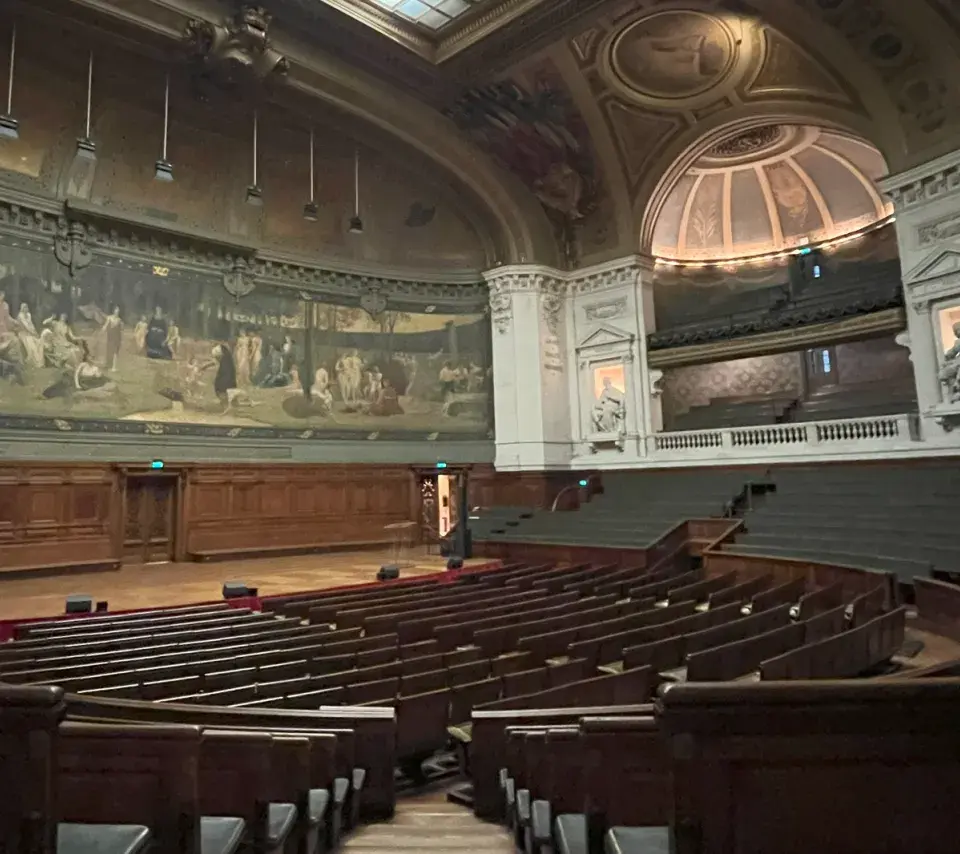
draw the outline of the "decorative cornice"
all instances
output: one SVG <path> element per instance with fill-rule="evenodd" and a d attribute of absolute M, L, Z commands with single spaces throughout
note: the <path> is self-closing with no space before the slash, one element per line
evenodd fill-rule
<path fill-rule="evenodd" d="M 650 351 L 647 358 L 649 367 L 661 369 L 672 368 L 795 351 L 814 347 L 848 342 L 875 335 L 902 330 L 906 324 L 904 308 L 894 308 L 860 316 L 788 330 L 766 333 L 705 344 Z"/>
<path fill-rule="evenodd" d="M 450 281 L 442 281 L 437 273 L 423 276 L 316 262 L 261 249 L 255 244 L 194 230 L 175 230 L 138 217 L 114 214 L 108 210 L 79 201 L 59 202 L 0 190 L 0 234 L 49 243 L 59 261 L 76 271 L 90 263 L 91 254 L 111 258 L 131 258 L 196 272 L 235 276 L 241 263 L 244 281 L 230 279 L 242 293 L 249 292 L 249 283 L 294 288 L 355 303 L 361 295 L 375 289 L 393 304 L 408 307 L 435 305 L 457 311 L 480 311 L 487 303 L 487 289 L 482 281 L 462 279 L 453 274 Z"/>
<path fill-rule="evenodd" d="M 897 211 L 909 209 L 938 199 L 960 189 L 960 149 L 934 160 L 898 174 L 889 176 L 881 180 L 878 185 L 893 201 Z"/>

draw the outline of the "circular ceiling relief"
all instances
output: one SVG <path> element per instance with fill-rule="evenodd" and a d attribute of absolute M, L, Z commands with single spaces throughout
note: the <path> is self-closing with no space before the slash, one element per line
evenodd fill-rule
<path fill-rule="evenodd" d="M 619 84 L 641 101 L 660 108 L 688 108 L 692 102 L 714 98 L 712 91 L 730 78 L 738 63 L 738 42 L 726 22 L 717 16 L 693 10 L 668 10 L 642 18 L 628 25 L 610 41 L 607 55 L 608 67 Z"/>

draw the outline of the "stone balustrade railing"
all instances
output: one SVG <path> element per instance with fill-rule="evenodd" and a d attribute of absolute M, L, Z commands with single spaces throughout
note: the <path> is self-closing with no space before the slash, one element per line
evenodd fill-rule
<path fill-rule="evenodd" d="M 657 433 L 646 438 L 647 460 L 671 460 L 694 457 L 754 458 L 760 456 L 809 454 L 814 458 L 818 452 L 829 454 L 835 450 L 872 452 L 901 449 L 918 439 L 917 417 L 913 413 L 866 418 L 687 431 Z"/>

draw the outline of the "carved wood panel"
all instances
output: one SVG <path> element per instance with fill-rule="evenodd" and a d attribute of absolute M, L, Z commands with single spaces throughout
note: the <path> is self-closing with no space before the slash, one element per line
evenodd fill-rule
<path fill-rule="evenodd" d="M 108 465 L 65 465 L 9 464 L 0 466 L 0 571 L 115 562 L 118 558 L 113 531 L 120 512 L 120 493 L 117 473 Z"/>
<path fill-rule="evenodd" d="M 220 552 L 295 549 L 392 541 L 392 535 L 383 528 L 390 523 L 415 519 L 414 473 L 405 466 L 328 465 L 282 466 L 204 466 L 190 470 L 185 495 L 186 552 L 195 555 Z"/>

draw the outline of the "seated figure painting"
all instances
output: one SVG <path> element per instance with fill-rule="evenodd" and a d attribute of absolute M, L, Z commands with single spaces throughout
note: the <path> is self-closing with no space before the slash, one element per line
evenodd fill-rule
<path fill-rule="evenodd" d="M 279 288 L 260 287 L 239 300 L 229 294 L 218 276 L 172 270 L 168 277 L 153 276 L 151 265 L 125 264 L 123 269 L 92 264 L 69 283 L 56 263 L 38 263 L 39 252 L 11 249 L 0 282 L 0 416 L 149 422 L 189 432 L 190 425 L 288 429 L 371 434 L 383 430 L 422 437 L 434 433 L 487 436 L 492 428 L 492 388 L 489 319 L 482 313 L 447 314 L 394 310 L 390 307 L 373 317 L 358 306 L 327 302 L 325 297 Z M 35 275 L 38 268 L 51 271 L 49 280 Z"/>

